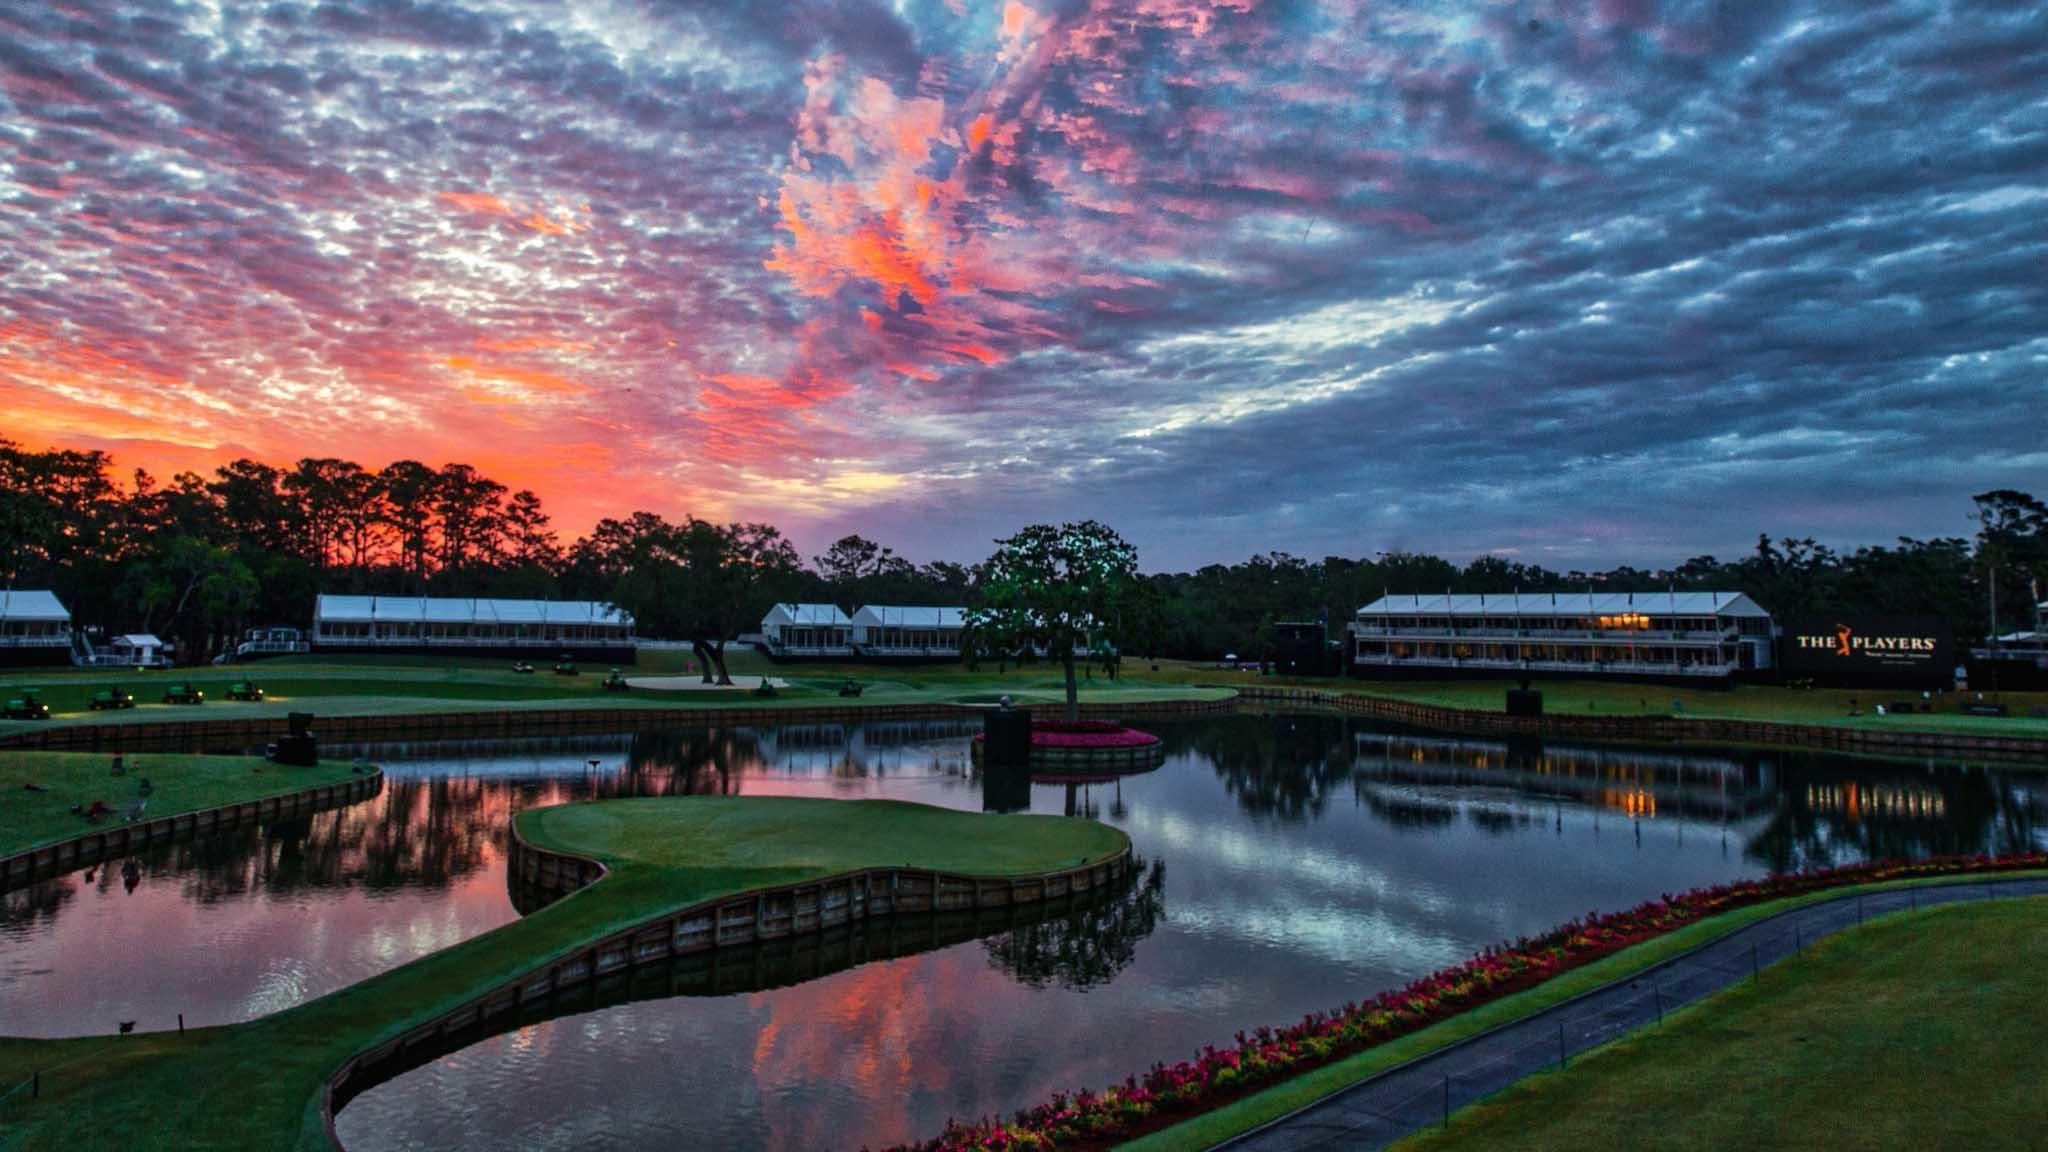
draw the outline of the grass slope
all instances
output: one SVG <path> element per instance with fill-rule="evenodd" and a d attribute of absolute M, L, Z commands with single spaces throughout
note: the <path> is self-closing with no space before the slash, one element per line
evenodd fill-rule
<path fill-rule="evenodd" d="M 1877 704 L 1918 698 L 1918 693 L 1898 690 L 1795 689 L 1772 685 L 1747 684 L 1720 691 L 1647 684 L 1560 680 L 1535 683 L 1545 696 L 1546 712 L 1555 715 L 1662 716 L 1680 715 L 1749 721 L 1911 731 L 1966 732 L 1971 734 L 2033 736 L 2048 734 L 2048 716 L 2029 715 L 2036 710 L 2048 711 L 2048 692 L 1986 693 L 1986 701 L 2004 704 L 2012 714 L 2005 717 L 1973 717 L 1956 712 L 1965 699 L 1954 692 L 1938 699 L 1934 713 L 1878 716 L 1871 709 Z M 1277 678 L 1183 662 L 1161 661 L 1157 673 L 1147 665 L 1127 664 L 1133 680 L 1227 686 L 1263 685 L 1295 686 L 1485 712 L 1504 712 L 1507 680 L 1443 681 L 1366 681 L 1337 678 Z"/>
<path fill-rule="evenodd" d="M 2048 1099 L 2048 1047 L 2039 1042 L 2048 1018 L 2035 976 L 2048 964 L 2048 898 L 1952 906 L 1894 917 L 1830 938 L 1808 953 L 1673 1017 L 1665 1027 L 1629 1036 L 1558 1071 L 1527 1079 L 1491 1099 L 1454 1114 L 1449 1131 L 1420 1135 L 1398 1146 L 1408 1152 L 1438 1149 L 1574 1150 L 1624 1145 L 1660 1149 L 2033 1149 L 2041 1146 Z"/>
<path fill-rule="evenodd" d="M 0 857 L 46 844 L 69 839 L 109 826 L 92 824 L 71 811 L 73 805 L 89 806 L 103 799 L 116 813 L 108 821 L 118 823 L 138 800 L 144 800 L 143 819 L 152 819 L 282 794 L 349 779 L 353 773 L 348 763 L 330 761 L 315 767 L 284 767 L 251 757 L 168 754 L 132 754 L 126 757 L 127 775 L 115 778 L 110 771 L 111 757 L 103 753 L 0 752 Z M 146 776 L 154 787 L 151 795 L 142 798 L 139 785 Z"/>
<path fill-rule="evenodd" d="M 1115 855 L 1128 843 L 1122 833 L 1094 822 L 1056 817 L 984 815 L 896 802 L 743 797 L 666 797 L 608 801 L 521 813 L 520 829 L 537 843 L 600 858 L 612 869 L 604 880 L 514 923 L 296 1008 L 245 1024 L 175 1033 L 52 1041 L 0 1040 L 0 1094 L 43 1069 L 42 1098 L 31 1101 L 23 1088 L 0 1100 L 0 1148 L 68 1150 L 182 1147 L 233 1149 L 326 1148 L 319 1098 L 327 1076 L 351 1055 L 598 937 L 699 900 L 869 866 L 909 865 L 992 877 L 1048 871 Z"/>

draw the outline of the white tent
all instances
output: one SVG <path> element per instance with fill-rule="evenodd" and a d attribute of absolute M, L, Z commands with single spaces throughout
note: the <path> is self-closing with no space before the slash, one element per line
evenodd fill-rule
<path fill-rule="evenodd" d="M 883 655 L 959 655 L 965 609 L 960 607 L 866 605 L 857 610 L 851 618 L 852 643 L 864 653 Z"/>
<path fill-rule="evenodd" d="M 475 598 L 390 597 L 322 594 L 316 598 L 313 642 L 322 647 L 533 647 L 630 644 L 632 638 L 632 618 L 613 605 L 592 601 L 559 601 Z"/>
<path fill-rule="evenodd" d="M 844 656 L 853 654 L 851 643 L 852 621 L 836 604 L 778 603 L 772 606 L 762 620 L 761 631 L 772 655 L 817 655 Z"/>
<path fill-rule="evenodd" d="M 8 590 L 0 590 L 0 647 L 66 649 L 71 641 L 71 618 L 68 611 L 52 592 L 45 590 Z"/>

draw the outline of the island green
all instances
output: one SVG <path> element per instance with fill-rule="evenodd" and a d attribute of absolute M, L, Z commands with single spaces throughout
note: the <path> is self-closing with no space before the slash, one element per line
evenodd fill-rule
<path fill-rule="evenodd" d="M 1095 822 L 1058 817 L 970 813 L 893 801 L 848 801 L 771 797 L 664 797 L 615 800 L 522 812 L 520 835 L 538 846 L 600 859 L 610 870 L 602 880 L 517 921 L 303 1005 L 248 1023 L 188 1031 L 60 1040 L 0 1039 L 0 1094 L 42 1075 L 39 1099 L 17 1090 L 0 1100 L 0 1144 L 10 1149 L 205 1147 L 238 1149 L 327 1148 L 321 1092 L 327 1080 L 350 1056 L 426 1022 L 610 933 L 705 900 L 872 867 L 912 867 L 983 877 L 1028 876 L 1112 859 L 1129 849 L 1123 833 Z"/>

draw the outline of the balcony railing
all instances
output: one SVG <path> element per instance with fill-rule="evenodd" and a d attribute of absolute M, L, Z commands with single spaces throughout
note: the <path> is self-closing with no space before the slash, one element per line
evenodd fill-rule
<path fill-rule="evenodd" d="M 321 648 L 434 647 L 455 649 L 482 647 L 527 647 L 543 649 L 596 644 L 607 646 L 636 645 L 635 638 L 627 635 L 534 637 L 526 636 L 433 637 L 429 636 L 380 636 L 374 637 L 316 634 L 312 642 Z"/>
<path fill-rule="evenodd" d="M 69 648 L 72 642 L 71 637 L 67 634 L 55 635 L 0 635 L 0 648 Z"/>
<path fill-rule="evenodd" d="M 787 645 L 772 641 L 767 641 L 771 654 L 786 656 L 855 656 L 855 649 L 850 645 Z"/>
<path fill-rule="evenodd" d="M 1540 629 L 1484 628 L 1432 628 L 1402 625 L 1383 627 L 1355 623 L 1351 628 L 1352 635 L 1403 638 L 1439 638 L 1456 637 L 1521 639 L 1532 642 L 1547 642 L 1555 640 L 1578 640 L 1609 643 L 1652 642 L 1717 643 L 1739 639 L 1739 631 L 1732 628 L 1723 631 Z"/>
<path fill-rule="evenodd" d="M 863 654 L 885 656 L 960 656 L 961 650 L 957 644 L 924 645 L 890 645 L 866 643 L 861 643 L 854 646 Z"/>
<path fill-rule="evenodd" d="M 1380 654 L 1360 654 L 1353 657 L 1353 664 L 1380 667 L 1418 667 L 1516 671 L 1559 671 L 1593 673 L 1626 673 L 1712 677 L 1725 677 L 1737 670 L 1735 664 L 1687 664 L 1675 662 L 1623 661 L 1508 660 L 1502 659 L 1438 657 L 1397 657 Z"/>
<path fill-rule="evenodd" d="M 286 640 L 252 640 L 240 643 L 235 649 L 237 656 L 302 654 L 310 651 L 310 644 L 303 640 L 290 641 Z"/>
<path fill-rule="evenodd" d="M 171 666 L 168 657 L 160 653 L 147 657 L 125 656 L 104 652 L 97 652 L 85 657 L 73 655 L 74 666 L 98 668 L 165 668 Z"/>

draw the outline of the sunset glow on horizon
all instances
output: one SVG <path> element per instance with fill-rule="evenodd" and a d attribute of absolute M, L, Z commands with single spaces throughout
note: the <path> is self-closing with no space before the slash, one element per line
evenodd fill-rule
<path fill-rule="evenodd" d="M 29 447 L 98 448 L 161 479 L 242 458 L 459 461 L 543 498 L 565 536 L 634 510 L 777 522 L 808 550 L 855 530 L 921 558 L 979 559 L 991 538 L 1029 519 L 1110 518 L 1158 564 L 1191 566 L 1277 547 L 1308 555 L 1409 547 L 1546 562 L 1669 562 L 1784 530 L 1858 543 L 1963 532 L 1961 494 L 2040 477 L 2043 343 L 2042 19 L 1907 3 L 1887 22 L 1848 2 L 1763 6 L 1625 0 L 1271 6 L 1251 0 L 840 3 L 702 10 L 619 1 L 557 9 L 504 0 L 20 6 L 0 19 L 0 435 Z"/>

